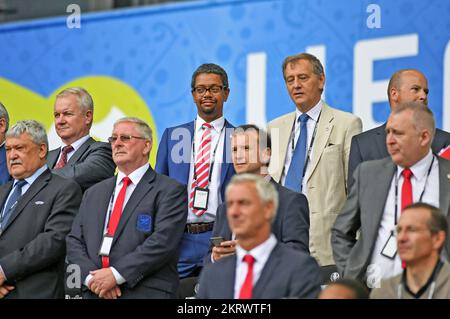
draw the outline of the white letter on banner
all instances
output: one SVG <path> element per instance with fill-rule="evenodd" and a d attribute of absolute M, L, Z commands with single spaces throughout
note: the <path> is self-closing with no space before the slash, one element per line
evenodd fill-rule
<path fill-rule="evenodd" d="M 388 80 L 373 81 L 373 61 L 378 60 L 418 55 L 418 35 L 414 34 L 401 36 L 389 37 L 379 39 L 358 41 L 355 45 L 354 51 L 353 102 L 353 113 L 362 119 L 364 131 L 370 129 L 382 124 L 374 121 L 372 114 L 372 103 L 377 102 L 383 102 L 387 100 L 387 90 Z"/>
<path fill-rule="evenodd" d="M 450 40 L 447 44 L 444 55 L 444 61 L 443 88 L 443 102 L 442 119 L 443 117 L 442 126 L 443 130 L 450 131 Z"/>
<path fill-rule="evenodd" d="M 367 17 L 366 24 L 368 28 L 372 29 L 377 28 L 381 28 L 381 9 L 379 5 L 375 4 L 371 4 L 367 6 L 366 12 L 372 14 Z"/>
<path fill-rule="evenodd" d="M 79 5 L 77 4 L 71 4 L 67 6 L 66 11 L 68 13 L 73 13 L 68 16 L 66 20 L 66 24 L 69 29 L 77 28 L 77 29 L 81 28 L 81 9 Z"/>
<path fill-rule="evenodd" d="M 267 55 L 263 52 L 256 53 L 252 53 L 247 56 L 247 65 L 246 76 L 247 80 L 246 103 L 246 123 L 251 123 L 265 129 L 266 124 L 266 65 Z"/>

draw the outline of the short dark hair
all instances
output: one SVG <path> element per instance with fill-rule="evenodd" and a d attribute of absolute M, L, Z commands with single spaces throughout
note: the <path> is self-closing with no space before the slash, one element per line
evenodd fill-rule
<path fill-rule="evenodd" d="M 411 209 L 424 209 L 430 212 L 430 217 L 427 223 L 429 229 L 432 234 L 435 234 L 441 231 L 445 231 L 445 235 L 447 238 L 448 230 L 448 224 L 446 216 L 442 213 L 440 209 L 432 205 L 422 202 L 418 202 L 413 204 L 405 206 L 404 211 Z"/>
<path fill-rule="evenodd" d="M 327 286 L 342 286 L 347 288 L 352 291 L 355 299 L 369 299 L 369 291 L 365 285 L 363 283 L 356 279 L 350 278 L 341 278 L 331 283 Z"/>
<path fill-rule="evenodd" d="M 268 134 L 265 130 L 261 129 L 256 125 L 252 124 L 245 124 L 237 127 L 233 130 L 233 135 L 237 134 L 238 133 L 244 132 L 249 129 L 251 130 L 255 130 L 258 135 L 259 143 L 260 147 L 267 148 L 271 149 L 271 139 L 270 134 Z"/>
<path fill-rule="evenodd" d="M 220 76 L 225 90 L 229 88 L 228 77 L 226 72 L 223 68 L 216 64 L 211 63 L 207 63 L 199 66 L 194 72 L 192 76 L 191 83 L 191 89 L 193 90 L 195 86 L 196 79 L 199 74 L 207 73 L 208 74 L 216 74 Z"/>

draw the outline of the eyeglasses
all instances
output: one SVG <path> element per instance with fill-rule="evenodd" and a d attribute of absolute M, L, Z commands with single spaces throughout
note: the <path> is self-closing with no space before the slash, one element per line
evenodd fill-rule
<path fill-rule="evenodd" d="M 192 91 L 200 95 L 206 94 L 207 90 L 208 91 L 213 94 L 217 94 L 221 92 L 224 88 L 223 86 L 214 85 L 208 88 L 203 86 L 201 86 L 195 87 Z"/>
<path fill-rule="evenodd" d="M 135 136 L 129 135 L 120 135 L 118 136 L 112 136 L 108 138 L 109 143 L 113 144 L 114 143 L 116 142 L 118 138 L 119 138 L 121 142 L 127 143 L 128 142 L 133 138 L 137 139 L 141 139 L 145 140 L 147 138 Z"/>

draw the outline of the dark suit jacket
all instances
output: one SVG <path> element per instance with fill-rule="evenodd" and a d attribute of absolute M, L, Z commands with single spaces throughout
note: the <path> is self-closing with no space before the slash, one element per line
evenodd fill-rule
<path fill-rule="evenodd" d="M 116 166 L 112 159 L 112 153 L 110 144 L 102 142 L 96 142 L 93 138 L 89 138 L 70 158 L 65 167 L 58 169 L 53 169 L 52 172 L 66 178 L 74 179 L 81 187 L 83 192 L 91 186 L 103 180 L 113 176 Z M 60 147 L 49 152 L 47 159 L 48 166 L 52 168 L 56 165 L 61 149 Z"/>
<path fill-rule="evenodd" d="M 380 160 L 364 162 L 356 168 L 354 175 L 355 181 L 351 189 L 346 203 L 342 211 L 338 216 L 332 230 L 332 241 L 333 253 L 339 272 L 343 273 L 345 277 L 363 278 L 373 252 L 382 218 L 386 201 L 396 167 L 390 158 L 385 158 Z M 439 208 L 447 217 L 450 223 L 450 161 L 439 157 Z M 450 261 L 450 237 L 448 236 L 442 254 Z M 360 231 L 358 241 L 356 234 Z M 428 186 L 433 189 L 436 185 Z"/>
<path fill-rule="evenodd" d="M 321 277 L 319 267 L 315 259 L 307 254 L 278 243 L 270 255 L 263 269 L 260 277 L 253 289 L 253 299 L 262 299 L 297 298 L 316 298 L 320 291 Z M 234 299 L 234 292 L 236 265 L 236 255 L 232 255 L 224 258 L 213 264 L 209 264 L 204 267 L 200 275 L 198 293 L 196 297 L 199 299 Z"/>
<path fill-rule="evenodd" d="M 157 156 L 155 169 L 157 173 L 165 175 L 173 178 L 184 185 L 188 185 L 189 177 L 190 163 L 192 156 L 192 142 L 194 135 L 194 121 L 174 127 L 167 128 L 164 132 L 159 145 Z M 225 128 L 221 138 L 225 138 L 224 145 L 223 162 L 221 168 L 220 191 L 223 200 L 225 197 L 225 189 L 230 179 L 235 173 L 231 158 L 231 145 L 230 138 L 231 138 L 230 129 L 235 127 L 225 119 Z M 174 162 L 179 159 L 172 158 L 172 152 L 178 155 L 182 158 L 182 162 Z"/>
<path fill-rule="evenodd" d="M 381 159 L 389 156 L 386 144 L 386 122 L 385 124 L 354 136 L 352 139 L 349 159 L 348 172 L 348 190 L 354 182 L 353 177 L 353 172 L 360 163 L 365 161 Z M 450 133 L 436 128 L 436 133 L 432 143 L 432 151 L 436 154 L 443 148 L 450 145 Z"/>
<path fill-rule="evenodd" d="M 277 210 L 276 217 L 272 225 L 272 232 L 276 237 L 279 242 L 284 243 L 291 247 L 302 251 L 309 254 L 309 209 L 307 199 L 303 194 L 292 191 L 280 185 L 271 178 L 271 182 L 275 187 L 279 196 L 279 205 Z M 216 237 L 220 236 L 227 240 L 232 240 L 232 233 L 229 227 L 226 212 L 226 204 L 222 203 L 218 208 L 216 214 L 216 218 L 213 230 L 212 237 Z M 211 249 L 210 252 L 205 258 L 206 263 L 211 261 Z"/>
<path fill-rule="evenodd" d="M 2 185 L 6 183 L 11 180 L 11 178 L 8 171 L 6 157 L 5 145 L 4 145 L 0 147 L 0 185 Z"/>
<path fill-rule="evenodd" d="M 0 238 L 0 262 L 8 282 L 16 288 L 8 294 L 6 298 L 64 298 L 64 274 L 65 238 L 70 229 L 74 218 L 78 210 L 82 195 L 80 187 L 74 182 L 53 174 L 48 169 L 37 178 L 18 202 L 16 207 L 9 219 Z M 12 181 L 0 187 L 0 201 L 2 208 L 13 185 Z"/>
<path fill-rule="evenodd" d="M 176 266 L 178 258 L 178 249 L 184 230 L 187 214 L 187 192 L 185 187 L 172 179 L 155 173 L 153 169 L 149 167 L 128 201 L 123 211 L 114 237 L 110 254 L 110 265 L 116 269 L 127 281 L 121 286 L 122 298 L 167 298 L 174 297 L 179 283 Z M 102 268 L 101 258 L 98 254 L 103 234 L 105 220 L 111 196 L 115 187 L 116 177 L 112 177 L 95 185 L 85 192 L 80 208 L 80 212 L 74 222 L 71 233 L 67 236 L 67 255 L 69 263 L 79 264 L 81 270 L 81 277 L 83 283 L 90 271 Z M 83 285 L 83 298 L 92 298 L 96 296 Z M 150 219 L 149 228 L 143 228 L 138 223 L 143 217 Z"/>

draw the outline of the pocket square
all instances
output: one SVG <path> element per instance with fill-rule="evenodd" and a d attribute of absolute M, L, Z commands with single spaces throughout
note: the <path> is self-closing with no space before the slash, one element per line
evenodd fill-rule
<path fill-rule="evenodd" d="M 35 205 L 42 205 L 45 203 L 42 201 L 37 201 L 36 200 Z"/>

